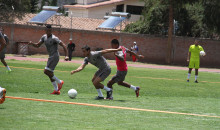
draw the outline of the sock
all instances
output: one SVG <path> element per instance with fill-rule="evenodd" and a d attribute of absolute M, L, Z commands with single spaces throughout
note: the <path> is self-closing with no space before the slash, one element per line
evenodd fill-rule
<path fill-rule="evenodd" d="M 190 79 L 191 74 L 189 72 L 188 75 L 187 79 Z"/>
<path fill-rule="evenodd" d="M 104 87 L 103 89 L 107 91 L 110 91 L 111 89 L 105 86 Z"/>
<path fill-rule="evenodd" d="M 195 75 L 195 80 L 197 80 L 198 76 L 199 75 Z"/>
<path fill-rule="evenodd" d="M 136 90 L 136 86 L 130 85 L 130 88 L 134 90 Z"/>
<path fill-rule="evenodd" d="M 101 91 L 101 89 L 97 89 L 98 95 L 100 97 L 104 97 Z"/>
<path fill-rule="evenodd" d="M 58 83 L 60 84 L 61 82 L 60 78 L 59 80 L 55 75 L 51 78 L 53 79 Z"/>
<path fill-rule="evenodd" d="M 54 90 L 57 91 L 58 89 L 58 87 L 56 81 L 52 82 L 52 83 L 54 87 Z"/>
<path fill-rule="evenodd" d="M 11 71 L 12 70 L 8 67 L 10 66 L 7 66 L 5 67 L 9 70 L 7 71 Z"/>

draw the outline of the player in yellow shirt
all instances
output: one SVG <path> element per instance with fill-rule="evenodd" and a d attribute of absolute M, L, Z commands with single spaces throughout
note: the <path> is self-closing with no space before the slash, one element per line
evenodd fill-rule
<path fill-rule="evenodd" d="M 200 66 L 200 51 L 204 51 L 203 47 L 202 49 L 202 46 L 199 45 L 199 41 L 197 40 L 195 40 L 194 45 L 192 45 L 190 46 L 188 54 L 187 61 L 189 64 L 189 68 L 187 80 L 188 83 L 191 75 L 191 72 L 194 67 L 195 69 L 195 83 L 198 83 L 197 79 L 198 77 L 198 70 Z"/>

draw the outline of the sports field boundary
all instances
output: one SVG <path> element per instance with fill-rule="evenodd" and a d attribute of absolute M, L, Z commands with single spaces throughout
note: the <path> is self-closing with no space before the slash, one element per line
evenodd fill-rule
<path fill-rule="evenodd" d="M 147 79 L 162 80 L 174 80 L 179 81 L 186 82 L 186 80 L 178 79 L 164 78 L 150 77 L 145 77 L 131 76 L 126 76 L 129 77 L 141 79 Z M 43 71 L 44 69 L 31 68 L 23 67 L 9 66 L 12 68 L 24 69 L 33 70 L 39 70 Z M 199 82 L 208 83 L 219 83 L 220 85 L 220 82 L 215 82 L 205 81 L 201 81 Z M 55 70 L 57 72 L 67 72 L 68 73 L 69 72 L 70 74 L 70 71 L 67 71 Z M 1 66 L 0 64 L 0 67 L 4 67 L 5 66 Z M 113 76 L 115 75 L 111 75 L 109 76 Z"/>
<path fill-rule="evenodd" d="M 205 115 L 189 113 L 174 112 L 168 111 L 155 110 L 149 109 L 134 108 L 128 107 L 113 106 L 105 105 L 94 104 L 84 103 L 73 102 L 61 101 L 52 100 L 40 99 L 31 98 L 15 97 L 11 96 L 7 96 L 5 97 L 11 99 L 24 100 L 35 101 L 44 102 L 57 103 L 66 104 L 79 105 L 86 106 L 97 107 L 106 108 L 117 109 L 128 110 L 139 111 L 152 112 L 159 113 L 172 114 L 181 115 L 192 116 L 203 117 L 220 118 L 220 116 Z"/>
<path fill-rule="evenodd" d="M 176 70 L 183 70 L 188 71 L 188 67 L 175 66 L 163 65 L 156 65 L 152 64 L 142 63 L 134 62 L 136 63 L 128 63 L 126 64 L 130 67 L 142 68 L 159 69 Z M 26 57 L 10 56 L 6 56 L 6 59 L 9 60 L 13 59 L 17 60 L 30 61 L 45 61 L 45 62 L 49 59 L 45 58 L 38 58 Z M 200 68 L 199 71 L 202 72 L 207 72 L 220 73 L 220 69 L 203 68 Z M 60 62 L 73 63 L 78 64 L 82 64 L 83 62 L 83 60 L 79 60 L 65 61 L 61 59 L 60 58 Z M 115 66 L 115 63 L 108 63 L 112 66 Z"/>

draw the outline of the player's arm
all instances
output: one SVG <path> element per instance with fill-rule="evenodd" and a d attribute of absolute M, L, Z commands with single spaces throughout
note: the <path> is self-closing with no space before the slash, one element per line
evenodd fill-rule
<path fill-rule="evenodd" d="M 39 48 L 43 43 L 44 42 L 40 41 L 37 43 L 33 43 L 31 40 L 28 44 L 28 45 L 32 45 L 34 47 Z"/>
<path fill-rule="evenodd" d="M 70 59 L 68 57 L 68 52 L 66 46 L 63 42 L 60 42 L 59 45 L 63 47 L 65 54 L 65 60 L 66 60 Z"/>
<path fill-rule="evenodd" d="M 2 36 L 0 39 L 1 46 L 0 47 L 0 51 L 2 51 L 6 46 L 6 42 L 4 38 Z"/>
<path fill-rule="evenodd" d="M 123 49 L 119 48 L 117 49 L 106 49 L 101 51 L 101 54 L 104 54 L 114 52 L 121 51 Z"/>
<path fill-rule="evenodd" d="M 124 55 L 122 54 L 121 56 L 120 54 L 115 52 L 114 54 L 119 60 L 124 61 Z"/>
<path fill-rule="evenodd" d="M 191 52 L 188 52 L 187 61 L 188 63 L 190 59 Z"/>
<path fill-rule="evenodd" d="M 75 70 L 71 71 L 71 75 L 72 75 L 77 72 L 79 72 L 84 69 L 87 64 L 83 64 Z"/>
<path fill-rule="evenodd" d="M 136 58 L 141 59 L 139 58 L 144 58 L 144 56 L 142 55 L 138 55 L 134 52 L 129 50 L 127 50 L 127 54 L 128 53 L 135 56 Z"/>

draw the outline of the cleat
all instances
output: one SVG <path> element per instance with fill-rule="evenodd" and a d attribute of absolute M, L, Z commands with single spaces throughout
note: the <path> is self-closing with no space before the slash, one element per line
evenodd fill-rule
<path fill-rule="evenodd" d="M 0 88 L 1 89 L 0 96 L 0 104 L 4 103 L 5 100 L 6 90 L 5 88 Z"/>
<path fill-rule="evenodd" d="M 196 80 L 194 82 L 196 83 L 200 83 Z"/>
<path fill-rule="evenodd" d="M 187 79 L 187 82 L 189 82 L 189 79 Z"/>
<path fill-rule="evenodd" d="M 64 83 L 63 79 L 62 81 L 61 79 L 61 83 L 58 84 L 58 91 L 60 91 L 61 90 Z"/>
<path fill-rule="evenodd" d="M 139 96 L 140 87 L 136 87 L 135 94 L 136 92 L 136 97 L 140 97 Z"/>
<path fill-rule="evenodd" d="M 103 100 L 104 98 L 105 97 L 100 97 L 98 96 L 94 99 L 97 100 Z"/>
<path fill-rule="evenodd" d="M 107 91 L 107 95 L 106 99 L 108 99 L 112 97 L 112 95 L 113 91 L 111 90 L 109 91 Z"/>
<path fill-rule="evenodd" d="M 60 95 L 60 91 L 55 91 L 55 90 L 51 93 L 50 94 L 56 95 Z"/>
<path fill-rule="evenodd" d="M 113 97 L 108 97 L 110 98 L 104 98 L 107 100 L 113 100 Z"/>

